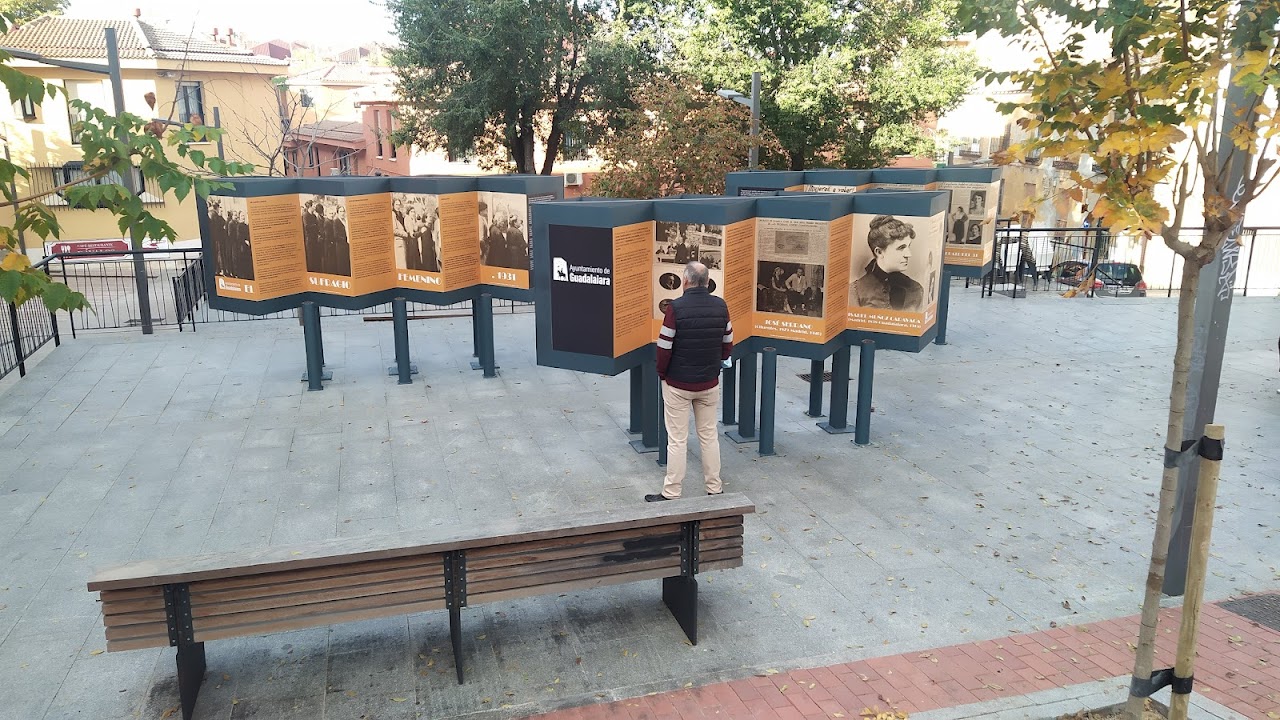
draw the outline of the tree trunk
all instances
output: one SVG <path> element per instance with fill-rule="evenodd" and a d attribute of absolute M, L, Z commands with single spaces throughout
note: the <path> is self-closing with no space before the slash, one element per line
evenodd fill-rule
<path fill-rule="evenodd" d="M 790 162 L 790 170 L 795 171 L 803 171 L 804 169 L 805 148 L 803 146 L 794 151 L 788 150 L 788 154 Z"/>
<path fill-rule="evenodd" d="M 523 142 L 524 160 L 522 173 L 536 173 L 534 154 L 536 139 L 532 111 L 521 112 L 520 121 L 520 134 Z"/>
<path fill-rule="evenodd" d="M 541 171 L 541 175 L 551 175 L 563 136 L 563 130 L 559 121 L 553 116 L 545 150 L 545 155 Z"/>
<path fill-rule="evenodd" d="M 1136 649 L 1133 676 L 1141 680 L 1150 679 L 1153 669 L 1159 605 L 1165 574 L 1179 471 L 1175 466 L 1163 470 L 1154 538 L 1142 610 L 1139 637 Z M 1178 307 L 1176 344 L 1165 447 L 1172 452 L 1181 452 L 1185 420 L 1186 398 L 1194 339 L 1195 303 L 1201 264 L 1185 256 Z M 1126 720 L 1141 720 L 1144 701 L 1131 693 L 1126 703 L 1124 714 Z"/>

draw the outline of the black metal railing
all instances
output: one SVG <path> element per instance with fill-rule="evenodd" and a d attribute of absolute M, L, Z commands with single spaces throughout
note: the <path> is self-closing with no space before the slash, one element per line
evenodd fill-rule
<path fill-rule="evenodd" d="M 0 379 L 17 369 L 20 377 L 26 375 L 26 360 L 51 340 L 58 346 L 60 340 L 56 316 L 47 309 L 40 300 L 35 299 L 18 306 L 13 303 L 0 303 Z"/>
<path fill-rule="evenodd" d="M 993 270 L 984 280 L 985 295 L 997 292 L 1015 297 L 1029 290 L 1066 290 L 1103 263 L 1129 263 L 1142 268 L 1144 282 L 1149 292 L 1159 292 L 1171 296 L 1180 289 L 1182 259 L 1168 248 L 1159 236 L 1144 241 L 1136 236 L 1114 235 L 1101 228 L 1018 228 L 997 224 Z M 1239 295 L 1280 293 L 1280 227 L 1243 228 L 1240 239 L 1243 245 L 1239 260 L 1235 289 Z M 1192 228 L 1182 231 L 1181 239 L 1196 244 L 1202 235 L 1202 229 Z"/>
<path fill-rule="evenodd" d="M 133 258 L 143 258 L 153 327 L 176 327 L 180 330 L 195 330 L 200 323 L 243 321 L 298 317 L 295 310 L 263 315 L 248 315 L 213 309 L 209 306 L 201 249 L 197 248 L 139 250 L 109 254 L 78 252 L 51 255 L 40 263 L 53 278 L 84 294 L 91 308 L 67 314 L 66 319 L 74 338 L 79 332 L 139 327 L 142 323 L 137 278 Z M 470 301 L 446 306 L 410 302 L 409 313 L 416 317 L 452 316 L 471 311 Z M 368 316 L 391 316 L 390 303 L 359 310 L 323 308 L 325 316 L 361 315 Z M 495 299 L 495 312 L 531 312 L 533 304 Z"/>
<path fill-rule="evenodd" d="M 51 208 L 65 208 L 69 205 L 64 196 L 66 191 L 57 189 L 72 183 L 83 183 L 88 174 L 84 171 L 82 162 L 74 161 L 60 166 L 33 166 L 28 168 L 29 177 L 26 181 L 30 194 L 38 196 L 40 201 Z M 163 193 L 157 194 L 152 192 L 151 182 L 142 174 L 139 168 L 133 167 L 132 172 L 135 186 L 138 190 L 139 197 L 144 205 L 164 205 Z M 93 179 L 88 183 L 99 185 L 124 184 L 120 174 L 113 171 L 101 177 Z"/>

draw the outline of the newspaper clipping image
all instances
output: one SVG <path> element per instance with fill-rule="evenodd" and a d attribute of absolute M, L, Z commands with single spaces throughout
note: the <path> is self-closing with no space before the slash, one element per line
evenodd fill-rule
<path fill-rule="evenodd" d="M 724 226 L 711 224 L 661 221 L 656 223 L 654 246 L 653 296 L 654 300 L 654 319 L 661 321 L 670 302 L 682 294 L 684 265 L 692 261 L 702 262 L 709 270 L 709 289 L 712 295 L 723 297 L 724 258 Z"/>

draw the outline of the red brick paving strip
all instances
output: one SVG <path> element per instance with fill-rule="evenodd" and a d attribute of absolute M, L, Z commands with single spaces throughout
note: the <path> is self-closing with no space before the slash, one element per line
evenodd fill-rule
<path fill-rule="evenodd" d="M 821 668 L 802 669 L 559 711 L 539 716 L 540 720 L 685 720 L 693 718 L 757 718 L 763 720 L 805 720 L 819 718 L 858 718 L 865 707 L 913 713 L 1032 693 L 1131 673 L 1139 617 L 1133 616 L 1084 625 L 1066 627 L 920 652 L 875 658 Z M 1194 691 L 1249 718 L 1280 720 L 1280 633 L 1211 604 L 1203 606 Z M 1163 610 L 1158 628 L 1156 667 L 1173 665 L 1181 608 Z"/>

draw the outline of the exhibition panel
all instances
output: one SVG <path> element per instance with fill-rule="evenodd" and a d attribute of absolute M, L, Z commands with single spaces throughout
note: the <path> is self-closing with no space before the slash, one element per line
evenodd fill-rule
<path fill-rule="evenodd" d="M 298 307 L 305 301 L 342 308 L 361 308 L 383 303 L 394 297 L 435 304 L 451 304 L 486 293 L 507 299 L 532 301 L 529 208 L 533 203 L 562 198 L 563 184 L 559 177 L 518 175 L 486 178 L 430 176 L 418 177 L 236 178 L 198 203 L 211 306 L 246 314 L 265 314 Z"/>

